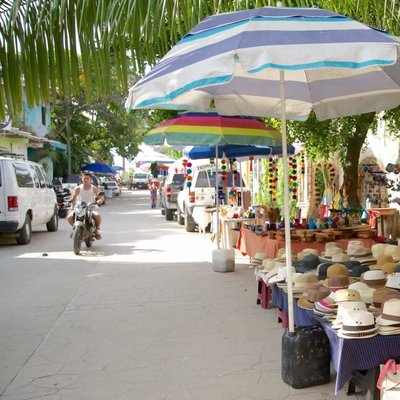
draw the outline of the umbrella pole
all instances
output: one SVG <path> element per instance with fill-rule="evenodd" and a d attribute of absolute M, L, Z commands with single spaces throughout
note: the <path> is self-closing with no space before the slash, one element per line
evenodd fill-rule
<path fill-rule="evenodd" d="M 216 144 L 215 149 L 215 186 L 216 206 L 216 235 L 217 249 L 221 248 L 220 247 L 220 242 L 219 215 L 219 187 L 218 180 L 219 176 L 218 171 L 218 144 Z"/>
<path fill-rule="evenodd" d="M 293 297 L 292 275 L 291 270 L 292 265 L 291 248 L 290 225 L 290 206 L 289 201 L 288 178 L 288 168 L 287 161 L 288 157 L 287 150 L 286 125 L 286 116 L 285 103 L 286 99 L 285 90 L 285 82 L 284 71 L 280 70 L 280 85 L 281 107 L 281 119 L 282 139 L 283 161 L 283 170 L 284 192 L 284 214 L 285 236 L 286 268 L 287 266 L 287 279 L 286 277 L 288 292 L 288 312 L 289 332 L 294 333 L 294 320 Z"/>
<path fill-rule="evenodd" d="M 242 174 L 242 170 L 241 161 L 238 161 L 239 168 L 239 172 L 240 190 L 240 206 L 244 211 L 243 204 L 243 187 Z"/>

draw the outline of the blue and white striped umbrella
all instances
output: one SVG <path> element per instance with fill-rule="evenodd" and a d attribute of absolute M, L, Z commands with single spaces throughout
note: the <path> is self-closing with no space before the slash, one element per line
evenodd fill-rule
<path fill-rule="evenodd" d="M 126 104 L 127 108 L 162 108 L 198 111 L 209 111 L 212 104 L 220 115 L 236 115 L 281 117 L 280 70 L 285 70 L 285 111 L 287 119 L 306 120 L 312 108 L 320 120 L 393 108 L 400 103 L 400 68 L 398 63 L 399 43 L 395 38 L 346 17 L 321 9 L 264 7 L 255 9 L 212 16 L 200 23 L 190 32 L 141 80 L 131 89 Z"/>
<path fill-rule="evenodd" d="M 400 45 L 397 38 L 371 28 L 349 18 L 322 9 L 264 7 L 256 9 L 217 15 L 207 18 L 186 35 L 152 70 L 131 89 L 126 104 L 127 108 L 154 108 L 196 111 L 209 111 L 211 106 L 221 115 L 235 115 L 277 117 L 281 119 L 283 158 L 287 159 L 286 119 L 306 120 L 313 109 L 319 120 L 390 109 L 400 105 L 400 72 L 399 55 Z M 294 331 L 290 230 L 289 219 L 288 170 L 284 161 L 284 206 L 286 262 L 287 270 L 289 331 Z"/>

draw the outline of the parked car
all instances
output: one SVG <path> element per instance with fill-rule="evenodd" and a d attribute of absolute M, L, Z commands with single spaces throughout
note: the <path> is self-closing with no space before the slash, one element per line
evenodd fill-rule
<path fill-rule="evenodd" d="M 115 181 L 106 181 L 105 183 L 104 181 L 104 186 L 105 190 L 112 190 L 113 196 L 120 196 L 121 194 L 121 188 L 119 184 Z"/>
<path fill-rule="evenodd" d="M 161 190 L 161 199 L 160 203 L 161 207 L 161 211 L 167 221 L 173 220 L 174 213 L 177 211 L 177 199 L 178 193 L 182 190 L 185 177 L 183 173 L 172 172 L 168 174 L 164 184 L 162 185 Z"/>
<path fill-rule="evenodd" d="M 191 186 L 190 189 L 186 186 L 186 181 L 184 182 L 182 190 L 178 193 L 177 200 L 177 220 L 179 225 L 184 225 L 187 232 L 194 232 L 197 224 L 193 217 L 193 211 L 195 207 L 213 208 L 216 204 L 215 188 L 217 174 L 221 180 L 220 174 L 211 173 L 211 166 L 209 161 L 202 160 L 192 161 L 192 173 L 190 177 Z M 234 186 L 239 187 L 241 183 L 234 180 L 234 175 L 232 172 L 228 172 L 226 176 L 226 180 L 224 187 L 228 188 Z M 227 193 L 223 193 L 224 199 L 219 200 L 223 203 L 225 203 L 227 199 Z M 243 191 L 247 191 L 244 183 L 242 180 L 242 185 Z"/>
<path fill-rule="evenodd" d="M 133 175 L 133 188 L 136 189 L 148 189 L 148 185 L 152 175 L 144 172 L 138 172 Z"/>
<path fill-rule="evenodd" d="M 56 194 L 48 180 L 41 164 L 36 163 L 26 160 L 22 157 L 9 153 L 0 153 L 0 234 L 14 234 L 18 244 L 26 244 L 30 243 L 32 235 L 32 227 L 37 225 L 46 224 L 48 232 L 53 232 L 58 230 L 58 208 Z"/>

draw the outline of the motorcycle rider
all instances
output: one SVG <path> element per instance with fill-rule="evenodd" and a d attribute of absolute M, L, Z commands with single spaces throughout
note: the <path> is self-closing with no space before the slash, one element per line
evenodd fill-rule
<path fill-rule="evenodd" d="M 100 191 L 96 186 L 91 184 L 91 174 L 85 171 L 82 175 L 82 184 L 76 187 L 73 193 L 71 200 L 71 207 L 67 217 L 68 222 L 72 226 L 74 222 L 74 205 L 76 201 L 82 201 L 88 204 L 92 202 L 96 202 L 96 198 Z M 101 239 L 100 231 L 101 218 L 100 214 L 96 211 L 92 211 L 92 215 L 94 219 L 95 223 L 95 231 L 94 233 L 97 240 Z"/>

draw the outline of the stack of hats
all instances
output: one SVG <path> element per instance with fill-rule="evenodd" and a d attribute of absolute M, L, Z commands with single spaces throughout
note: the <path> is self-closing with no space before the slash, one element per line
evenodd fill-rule
<path fill-rule="evenodd" d="M 342 249 L 337 243 L 333 242 L 329 242 L 325 244 L 325 250 L 322 254 L 323 257 L 328 259 L 332 258 L 332 256 L 336 254 L 343 253 L 343 251 Z"/>
<path fill-rule="evenodd" d="M 333 292 L 330 292 L 329 295 L 322 299 L 314 303 L 314 308 L 313 310 L 314 314 L 321 316 L 325 318 L 329 318 L 335 315 L 336 314 L 337 306 L 333 298 L 334 294 Z"/>
<path fill-rule="evenodd" d="M 350 272 L 350 276 L 355 279 L 360 279 L 363 273 L 370 270 L 369 266 L 368 265 L 358 264 L 359 265 L 354 265 Z"/>
<path fill-rule="evenodd" d="M 342 328 L 343 319 L 345 315 L 349 312 L 354 311 L 367 311 L 366 305 L 364 302 L 360 301 L 347 301 L 339 303 L 337 310 L 337 314 L 335 320 L 332 321 L 332 327 L 333 329 L 337 329 Z"/>
<path fill-rule="evenodd" d="M 275 284 L 279 282 L 285 282 L 287 275 L 287 268 L 286 266 L 282 266 L 278 268 L 276 274 L 275 274 L 268 279 L 268 284 L 270 285 Z M 294 267 L 291 267 L 292 276 L 296 272 Z"/>
<path fill-rule="evenodd" d="M 382 310 L 382 314 L 376 319 L 378 325 L 379 335 L 396 335 L 400 334 L 400 298 L 390 298 L 386 300 L 385 299 Z"/>
<path fill-rule="evenodd" d="M 338 304 L 343 302 L 352 301 L 361 301 L 361 297 L 359 292 L 357 290 L 347 289 L 339 289 L 341 290 L 337 290 L 334 294 L 334 301 Z"/>
<path fill-rule="evenodd" d="M 265 272 L 270 272 L 274 268 L 277 263 L 275 260 L 271 259 L 269 259 L 265 258 L 262 262 L 260 272 L 267 273 Z"/>
<path fill-rule="evenodd" d="M 372 337 L 378 335 L 378 328 L 375 322 L 375 317 L 371 312 L 363 310 L 358 311 L 350 311 L 344 315 L 342 325 L 338 332 L 338 336 L 342 338 L 351 339 L 363 339 Z"/>
<path fill-rule="evenodd" d="M 384 287 L 385 288 L 380 288 L 376 289 L 373 293 L 371 306 L 370 304 L 369 309 L 369 310 L 373 312 L 377 315 L 381 313 L 381 310 L 383 302 L 388 296 L 397 295 L 398 295 L 398 292 L 394 289 L 392 289 Z"/>
<path fill-rule="evenodd" d="M 378 243 L 371 246 L 371 248 L 372 254 L 375 259 L 377 259 L 379 255 L 390 255 L 395 259 L 399 259 L 400 257 L 400 246 L 391 244 Z"/>
<path fill-rule="evenodd" d="M 304 295 L 299 298 L 298 303 L 297 303 L 300 308 L 309 309 L 313 310 L 314 308 L 315 303 L 324 299 L 328 296 L 329 296 L 329 289 L 326 288 L 322 286 L 314 286 L 304 290 Z"/>
<path fill-rule="evenodd" d="M 255 256 L 253 257 L 251 261 L 251 265 L 252 265 L 256 267 L 261 267 L 263 260 L 267 258 L 265 253 L 261 252 L 256 252 Z"/>

